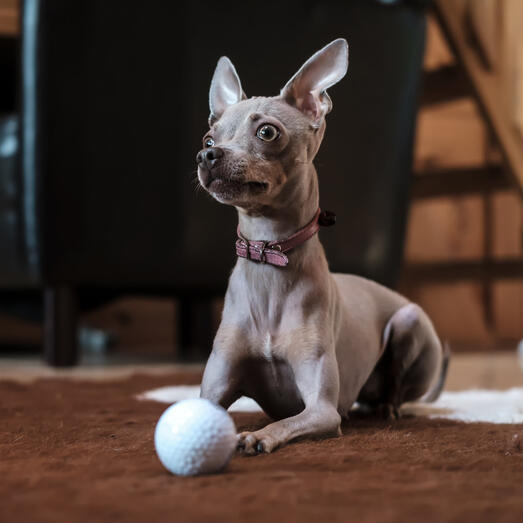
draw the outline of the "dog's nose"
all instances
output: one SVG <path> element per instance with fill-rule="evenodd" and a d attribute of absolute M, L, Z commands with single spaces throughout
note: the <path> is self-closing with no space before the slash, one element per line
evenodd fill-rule
<path fill-rule="evenodd" d="M 196 160 L 198 164 L 208 170 L 212 169 L 212 168 L 223 155 L 224 153 L 222 149 L 218 147 L 211 147 L 201 150 L 197 155 Z"/>

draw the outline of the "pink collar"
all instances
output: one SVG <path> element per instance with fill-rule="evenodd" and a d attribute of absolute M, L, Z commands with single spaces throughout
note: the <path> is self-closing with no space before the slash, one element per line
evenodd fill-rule
<path fill-rule="evenodd" d="M 317 233 L 320 227 L 334 225 L 336 218 L 335 214 L 329 211 L 322 211 L 318 208 L 313 218 L 308 224 L 286 239 L 274 241 L 258 241 L 248 240 L 242 236 L 238 226 L 237 232 L 238 238 L 236 242 L 236 255 L 240 257 L 263 263 L 268 263 L 277 266 L 283 267 L 288 265 L 289 261 L 285 253 L 305 242 Z"/>

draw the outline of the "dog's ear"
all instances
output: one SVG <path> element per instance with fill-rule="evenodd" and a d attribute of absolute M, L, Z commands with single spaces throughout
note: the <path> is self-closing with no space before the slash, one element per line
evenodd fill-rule
<path fill-rule="evenodd" d="M 209 95 L 209 103 L 210 109 L 209 124 L 210 126 L 219 119 L 227 107 L 233 105 L 246 98 L 246 96 L 242 89 L 239 77 L 234 66 L 228 57 L 222 56 L 218 62 L 212 80 Z"/>
<path fill-rule="evenodd" d="M 332 109 L 332 102 L 325 90 L 340 81 L 346 74 L 348 67 L 348 44 L 346 40 L 341 38 L 335 40 L 309 58 L 292 78 L 288 82 L 282 90 L 281 95 L 288 103 L 301 111 L 317 123 Z"/>

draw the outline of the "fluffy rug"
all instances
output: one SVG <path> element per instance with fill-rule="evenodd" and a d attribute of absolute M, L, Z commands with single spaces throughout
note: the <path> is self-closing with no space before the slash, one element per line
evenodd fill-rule
<path fill-rule="evenodd" d="M 417 403 L 406 404 L 402 409 L 402 414 L 406 415 L 457 420 L 467 422 L 510 423 L 523 424 L 523 388 L 513 388 L 505 391 L 481 390 L 476 389 L 456 392 L 444 392 L 437 401 L 429 404 Z M 150 400 L 170 404 L 185 399 L 199 397 L 200 387 L 196 385 L 180 385 L 163 387 L 145 392 L 139 395 L 137 399 Z M 261 412 L 259 405 L 250 398 L 242 397 L 229 407 L 231 412 Z"/>
<path fill-rule="evenodd" d="M 523 521 L 523 424 L 465 422 L 447 419 L 407 416 L 394 423 L 356 416 L 343 427 L 343 437 L 295 442 L 269 455 L 251 457 L 235 456 L 224 474 L 181 479 L 166 473 L 155 456 L 153 441 L 154 426 L 166 404 L 137 398 L 142 392 L 172 385 L 197 385 L 201 376 L 176 374 L 168 376 L 139 376 L 119 381 L 91 382 L 49 379 L 28 384 L 0 381 L 0 500 L 0 522 L 62 522 L 97 521 L 258 522 L 272 520 L 288 522 L 332 521 L 385 522 L 402 521 L 516 522 Z M 269 420 L 260 412 L 232 412 L 239 431 L 261 428 Z M 442 409 L 456 408 L 440 405 Z"/>

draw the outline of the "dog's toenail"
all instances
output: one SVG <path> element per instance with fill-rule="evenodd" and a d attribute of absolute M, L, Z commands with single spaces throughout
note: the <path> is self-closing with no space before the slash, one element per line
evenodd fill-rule
<path fill-rule="evenodd" d="M 264 452 L 264 448 L 263 443 L 259 442 L 258 442 L 256 446 L 256 450 L 258 453 L 262 453 Z"/>

